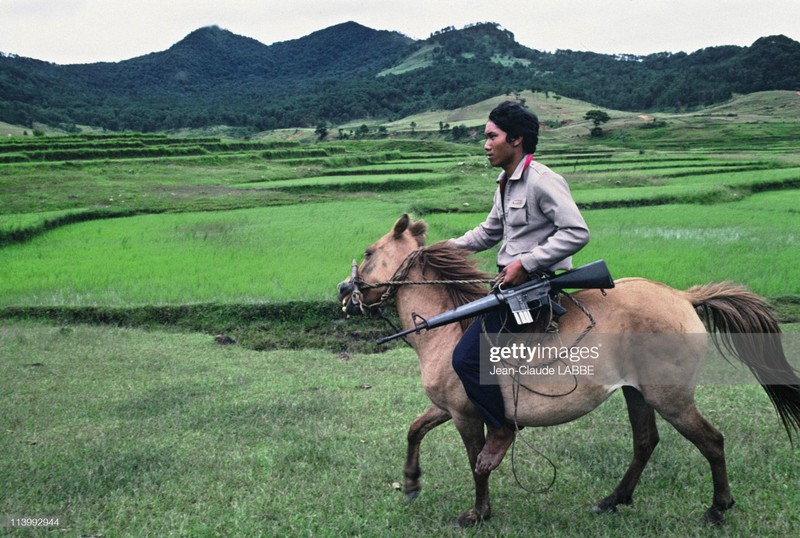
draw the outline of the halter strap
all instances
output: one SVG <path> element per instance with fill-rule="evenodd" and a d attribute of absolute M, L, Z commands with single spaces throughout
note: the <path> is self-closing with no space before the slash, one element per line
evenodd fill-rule
<path fill-rule="evenodd" d="M 355 288 L 352 294 L 353 300 L 363 312 L 367 309 L 380 307 L 392 298 L 400 287 L 404 285 L 438 285 L 465 284 L 495 284 L 498 278 L 488 279 L 464 279 L 460 280 L 446 279 L 422 280 L 406 280 L 413 266 L 425 251 L 425 247 L 420 247 L 409 254 L 388 281 L 383 281 L 372 283 L 364 282 L 355 271 L 350 280 Z M 388 286 L 377 302 L 369 304 L 363 303 L 361 289 L 370 289 L 383 287 Z"/>

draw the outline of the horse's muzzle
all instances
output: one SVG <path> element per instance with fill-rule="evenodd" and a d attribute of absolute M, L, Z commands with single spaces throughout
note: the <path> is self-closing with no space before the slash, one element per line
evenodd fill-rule
<path fill-rule="evenodd" d="M 337 286 L 338 296 L 339 301 L 343 301 L 349 298 L 355 289 L 354 284 L 349 279 L 339 283 Z"/>
<path fill-rule="evenodd" d="M 338 293 L 338 299 L 341 303 L 343 312 L 348 315 L 358 315 L 362 314 L 361 308 L 353 299 L 353 295 L 357 288 L 352 281 L 349 279 L 339 283 L 337 287 Z"/>
<path fill-rule="evenodd" d="M 343 312 L 348 315 L 357 315 L 363 313 L 362 306 L 360 300 L 360 291 L 356 283 L 358 279 L 358 264 L 354 258 L 351 265 L 351 273 L 349 278 L 339 283 L 337 287 L 339 300 L 342 305 Z"/>

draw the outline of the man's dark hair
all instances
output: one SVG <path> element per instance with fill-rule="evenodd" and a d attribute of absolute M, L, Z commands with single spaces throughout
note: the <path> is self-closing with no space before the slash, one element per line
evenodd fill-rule
<path fill-rule="evenodd" d="M 507 133 L 510 142 L 515 139 L 521 136 L 523 137 L 522 145 L 525 152 L 531 154 L 535 152 L 538 142 L 539 122 L 536 115 L 516 102 L 509 101 L 505 101 L 494 108 L 489 115 L 489 119 L 501 129 Z"/>

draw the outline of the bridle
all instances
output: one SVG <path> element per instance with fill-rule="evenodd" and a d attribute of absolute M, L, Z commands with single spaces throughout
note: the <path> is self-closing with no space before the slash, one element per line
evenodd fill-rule
<path fill-rule="evenodd" d="M 364 281 L 358 273 L 358 264 L 356 260 L 352 261 L 351 275 L 345 282 L 351 285 L 353 289 L 349 300 L 363 313 L 381 307 L 394 297 L 400 287 L 407 285 L 434 285 L 495 283 L 497 279 L 438 280 L 408 280 L 408 276 L 415 263 L 419 261 L 425 251 L 425 247 L 419 247 L 410 253 L 398 267 L 389 280 L 370 283 Z M 364 303 L 362 289 L 372 289 L 386 287 L 379 300 L 373 303 Z"/>
<path fill-rule="evenodd" d="M 420 247 L 408 255 L 396 270 L 390 279 L 386 281 L 371 283 L 365 282 L 358 273 L 358 263 L 354 258 L 350 278 L 347 282 L 354 287 L 349 300 L 360 310 L 362 314 L 374 309 L 379 308 L 389 301 L 397 292 L 402 285 L 415 283 L 413 284 L 427 283 L 427 281 L 408 281 L 407 278 L 413 266 L 422 254 L 423 248 Z M 362 289 L 366 290 L 371 289 L 385 287 L 386 287 L 379 300 L 373 303 L 364 303 Z"/>

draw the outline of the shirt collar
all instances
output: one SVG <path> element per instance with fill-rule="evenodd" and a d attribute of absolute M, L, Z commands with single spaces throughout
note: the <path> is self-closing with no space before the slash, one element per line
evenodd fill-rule
<path fill-rule="evenodd" d="M 533 159 L 533 155 L 527 153 L 520 162 L 516 168 L 514 173 L 507 179 L 512 181 L 521 179 L 525 170 L 531 163 Z M 501 172 L 497 180 L 498 184 L 505 176 L 505 172 Z"/>

